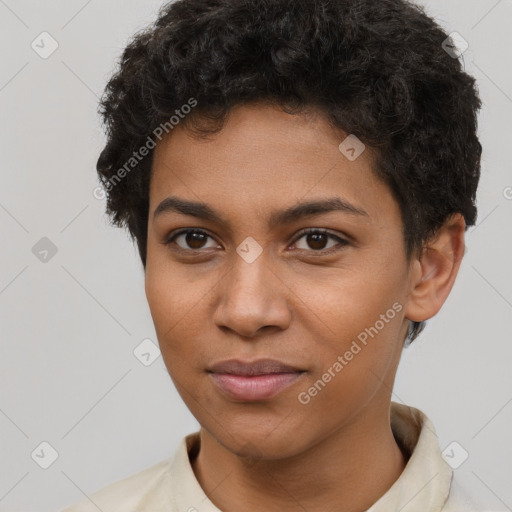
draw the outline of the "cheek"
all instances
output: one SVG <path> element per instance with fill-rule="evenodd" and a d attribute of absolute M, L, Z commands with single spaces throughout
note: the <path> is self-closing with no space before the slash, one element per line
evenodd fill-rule
<path fill-rule="evenodd" d="M 316 304 L 314 311 L 318 314 L 309 316 L 308 324 L 319 326 L 314 330 L 322 331 L 324 335 L 316 340 L 318 358 L 315 373 L 310 381 L 317 382 L 318 395 L 324 396 L 319 402 L 332 401 L 334 406 L 341 397 L 355 406 L 374 394 L 383 379 L 390 382 L 401 351 L 401 339 L 403 315 L 403 301 L 400 291 L 400 280 L 398 276 L 380 274 L 380 279 L 373 279 L 374 274 L 359 276 L 354 274 L 349 278 L 337 282 L 332 282 L 323 289 L 317 289 L 310 299 L 310 304 Z M 315 390 L 311 389 L 311 394 L 316 394 Z"/>
<path fill-rule="evenodd" d="M 201 302 L 209 288 L 207 281 L 202 275 L 192 272 L 186 272 L 179 266 L 172 263 L 163 250 L 157 249 L 148 253 L 145 281 L 145 290 L 148 303 L 157 332 L 163 335 L 163 340 L 172 335 L 181 322 L 186 322 L 189 315 L 196 307 L 200 307 Z"/>
<path fill-rule="evenodd" d="M 364 315 L 348 318 L 346 323 L 340 318 L 338 325 L 339 337 L 331 338 L 332 343 L 329 348 L 318 355 L 319 361 L 318 369 L 299 391 L 301 395 L 297 396 L 305 421 L 312 423 L 308 428 L 330 429 L 351 418 L 377 396 L 386 395 L 391 392 L 394 376 L 401 352 L 399 338 L 401 321 L 399 313 L 395 314 L 395 310 L 383 308 L 383 312 L 390 311 L 386 318 L 388 323 L 379 318 L 366 322 Z M 350 319 L 351 327 L 346 326 Z"/>
<path fill-rule="evenodd" d="M 400 343 L 400 336 L 402 320 L 401 312 L 404 307 L 397 301 L 393 302 L 381 299 L 363 304 L 354 303 L 338 314 L 335 323 L 331 323 L 331 331 L 336 334 L 330 336 L 330 341 L 325 350 L 322 359 L 323 366 L 322 371 L 327 371 L 337 360 L 344 368 L 337 367 L 338 373 L 353 381 L 368 378 L 371 372 L 383 376 L 386 372 L 389 365 L 397 353 L 397 347 Z"/>
<path fill-rule="evenodd" d="M 360 335 L 363 342 L 368 329 L 375 334 L 375 326 L 384 339 L 389 335 L 392 339 L 400 327 L 400 323 L 403 298 L 402 279 L 397 272 L 393 274 L 375 269 L 346 272 L 341 270 L 337 276 L 333 275 L 321 282 L 317 280 L 304 285 L 302 293 L 298 292 L 304 305 L 304 314 L 308 316 L 308 321 L 304 325 L 317 325 L 319 329 L 329 341 L 328 345 L 337 350 L 342 350 L 346 344 Z M 308 289 L 308 293 L 303 292 Z"/>
<path fill-rule="evenodd" d="M 199 311 L 207 293 L 207 289 L 185 281 L 179 277 L 181 273 L 165 269 L 148 266 L 146 273 L 146 296 L 162 353 L 166 364 L 172 359 L 171 355 L 178 356 L 181 352 L 185 354 L 192 349 L 191 341 L 197 330 L 190 326 L 200 326 Z"/>

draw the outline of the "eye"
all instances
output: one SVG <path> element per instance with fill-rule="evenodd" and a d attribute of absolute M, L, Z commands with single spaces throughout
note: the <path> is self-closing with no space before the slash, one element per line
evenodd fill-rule
<path fill-rule="evenodd" d="M 336 244 L 326 247 L 326 243 L 330 239 L 336 242 L 343 247 L 350 244 L 350 242 L 326 230 L 311 228 L 300 233 L 293 243 L 295 244 L 303 238 L 312 250 L 302 247 L 298 247 L 298 249 L 310 252 L 318 252 L 324 254 L 334 252 L 341 247 L 335 248 Z M 213 237 L 203 230 L 197 229 L 183 229 L 171 235 L 163 242 L 167 247 L 175 242 L 179 250 L 198 252 L 199 249 L 205 249 L 217 247 L 218 243 L 209 247 L 205 244 L 209 237 L 213 241 Z M 177 242 L 181 239 L 181 244 Z"/>
<path fill-rule="evenodd" d="M 205 245 L 206 240 L 210 238 L 214 239 L 206 232 L 202 230 L 196 229 L 183 229 L 174 234 L 167 239 L 164 243 L 166 245 L 171 245 L 175 241 L 182 239 L 183 246 L 177 243 L 178 249 L 189 250 L 194 250 L 215 247 L 219 244 L 209 247 Z"/>
<path fill-rule="evenodd" d="M 341 244 L 341 248 L 342 248 L 350 243 L 348 241 L 323 229 L 316 229 L 312 228 L 302 232 L 296 240 L 295 243 L 301 239 L 304 238 L 307 245 L 313 249 L 307 252 L 322 252 L 322 254 L 334 252 L 340 248 L 332 250 L 335 244 L 328 247 L 326 247 L 326 243 L 329 238 Z M 299 249 L 304 250 L 304 248 L 299 247 Z"/>

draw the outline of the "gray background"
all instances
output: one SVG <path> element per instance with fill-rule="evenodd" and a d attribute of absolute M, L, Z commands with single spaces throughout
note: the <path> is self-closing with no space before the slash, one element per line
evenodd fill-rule
<path fill-rule="evenodd" d="M 0 0 L 0 142 L 1 158 L 0 219 L 2 246 L 0 272 L 0 511 L 55 511 L 110 483 L 171 456 L 181 438 L 199 427 L 177 395 L 160 357 L 147 367 L 135 357 L 133 351 L 146 337 L 157 342 L 144 292 L 143 271 L 135 248 L 123 231 L 109 226 L 102 201 L 95 198 L 92 191 L 98 185 L 94 165 L 105 140 L 96 110 L 101 92 L 129 36 L 153 20 L 161 1 L 77 0 L 68 1 Z M 393 399 L 419 408 L 432 418 L 442 450 L 455 440 L 470 456 L 454 473 L 479 501 L 482 510 L 512 511 L 512 371 L 512 285 L 510 259 L 512 252 L 512 176 L 510 162 L 512 107 L 511 34 L 512 0 L 434 0 L 421 2 L 448 32 L 457 31 L 470 43 L 462 58 L 467 71 L 477 78 L 484 106 L 480 116 L 479 133 L 484 147 L 477 227 L 470 228 L 466 236 L 468 250 L 455 285 L 445 305 L 416 342 L 403 353 Z M 43 60 L 30 45 L 45 30 L 60 44 L 51 56 Z M 43 262 L 31 249 L 46 236 L 58 249 Z M 40 467 L 51 452 L 39 444 L 46 440 L 59 454 L 47 470 Z"/>

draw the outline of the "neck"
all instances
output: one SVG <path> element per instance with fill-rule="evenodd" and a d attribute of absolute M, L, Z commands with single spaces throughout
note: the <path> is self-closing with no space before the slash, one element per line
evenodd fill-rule
<path fill-rule="evenodd" d="M 386 493 L 404 470 L 406 461 L 394 438 L 388 410 L 380 412 L 379 417 L 367 412 L 321 441 L 296 455 L 285 459 L 261 460 L 249 462 L 233 453 L 220 444 L 203 428 L 200 432 L 200 450 L 196 459 L 192 461 L 193 470 L 201 486 L 212 502 L 223 512 L 237 512 L 244 509 L 253 512 L 296 512 L 298 508 L 312 512 L 333 509 L 333 503 L 343 504 L 343 512 L 360 512 L 367 509 Z"/>

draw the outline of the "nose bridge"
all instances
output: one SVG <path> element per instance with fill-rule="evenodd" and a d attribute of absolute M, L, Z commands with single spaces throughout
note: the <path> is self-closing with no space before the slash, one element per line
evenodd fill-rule
<path fill-rule="evenodd" d="M 223 292 L 227 300 L 235 301 L 239 304 L 244 304 L 257 306 L 258 301 L 262 303 L 268 300 L 268 294 L 272 294 L 271 285 L 271 276 L 273 275 L 269 268 L 268 258 L 268 254 L 261 253 L 255 257 L 252 253 L 254 249 L 243 244 L 238 247 L 236 256 L 233 257 L 232 270 L 228 275 Z"/>
<path fill-rule="evenodd" d="M 254 258 L 254 248 L 250 245 L 246 247 L 241 243 L 233 259 L 231 270 L 220 284 L 219 292 L 221 296 L 214 317 L 218 326 L 223 325 L 248 337 L 262 327 L 267 326 L 279 326 L 284 329 L 289 321 L 289 312 L 286 297 L 280 287 L 280 280 L 274 275 L 267 252 L 262 252 Z M 238 254 L 241 248 L 242 255 Z"/>

